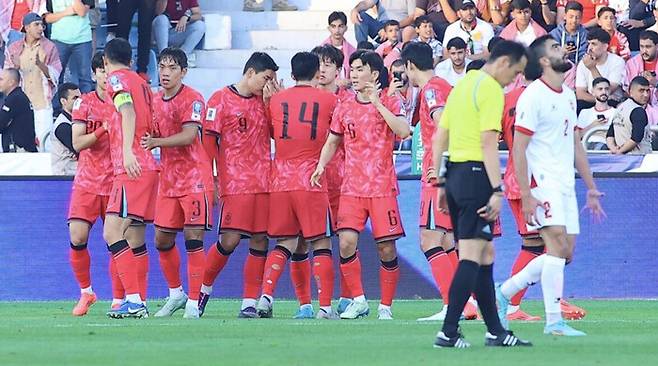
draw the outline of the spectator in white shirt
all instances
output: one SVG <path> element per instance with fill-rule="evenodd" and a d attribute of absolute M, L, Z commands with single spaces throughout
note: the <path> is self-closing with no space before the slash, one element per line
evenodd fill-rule
<path fill-rule="evenodd" d="M 588 139 L 587 150 L 608 150 L 606 143 L 606 134 L 609 127 L 616 112 L 615 108 L 610 106 L 608 102 L 610 91 L 610 83 L 605 77 L 597 77 L 592 83 L 592 93 L 596 101 L 594 107 L 582 110 L 578 116 L 578 128 L 581 138 L 585 136 L 587 132 L 595 128 L 606 128 L 595 133 Z"/>
<path fill-rule="evenodd" d="M 599 28 L 595 28 L 589 31 L 587 38 L 588 42 L 588 49 L 587 53 L 579 63 L 576 72 L 576 94 L 578 101 L 578 111 L 587 108 L 592 108 L 595 104 L 595 99 L 592 93 L 592 84 L 593 80 L 599 77 L 604 77 L 610 81 L 610 99 L 609 104 L 615 106 L 620 102 L 623 97 L 623 91 L 621 87 L 625 74 L 625 62 L 621 57 L 607 51 L 611 38 L 608 32 Z"/>
<path fill-rule="evenodd" d="M 411 42 L 423 42 L 428 44 L 432 48 L 435 67 L 439 63 L 442 57 L 443 48 L 441 42 L 437 40 L 434 36 L 434 32 L 433 28 L 432 23 L 429 17 L 424 15 L 417 18 L 414 22 L 415 27 L 418 37 Z"/>
<path fill-rule="evenodd" d="M 471 61 L 466 58 L 466 48 L 467 46 L 463 39 L 456 37 L 448 41 L 446 48 L 447 50 L 448 58 L 437 65 L 435 69 L 435 74 L 445 80 L 454 87 L 466 74 L 466 68 Z"/>
<path fill-rule="evenodd" d="M 445 32 L 443 40 L 444 44 L 451 39 L 455 37 L 459 37 L 463 39 L 467 45 L 467 57 L 472 60 L 480 59 L 484 59 L 488 57 L 487 47 L 489 42 L 494 35 L 494 31 L 492 25 L 486 22 L 481 19 L 477 18 L 477 9 L 473 0 L 464 0 L 461 5 L 458 11 L 459 21 L 455 22 L 448 26 Z M 443 55 L 447 58 L 447 50 Z"/>

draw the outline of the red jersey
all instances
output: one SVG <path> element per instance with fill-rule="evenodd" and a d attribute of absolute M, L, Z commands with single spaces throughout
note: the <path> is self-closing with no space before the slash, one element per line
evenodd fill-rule
<path fill-rule="evenodd" d="M 342 184 L 344 172 L 345 151 L 343 142 L 341 141 L 334 155 L 325 168 L 325 174 L 327 185 L 327 189 L 330 191 L 340 191 Z M 341 102 L 347 99 L 353 98 L 355 94 L 351 89 L 342 88 L 338 88 L 335 94 L 338 98 L 338 102 Z"/>
<path fill-rule="evenodd" d="M 148 133 L 157 134 L 153 125 L 152 110 L 152 94 L 149 85 L 136 73 L 127 69 L 122 69 L 113 72 L 108 75 L 106 92 L 108 96 L 108 103 L 114 103 L 115 98 L 119 95 L 125 93 L 129 94 L 132 100 L 132 104 L 136 114 L 135 123 L 135 131 L 132 146 L 132 151 L 136 158 L 140 166 L 142 171 L 153 171 L 158 169 L 156 161 L 150 151 L 143 149 L 140 145 L 140 139 Z M 111 148 L 111 156 L 114 168 L 114 175 L 126 174 L 123 161 L 123 143 L 122 120 L 120 112 L 114 113 L 115 118 L 111 119 L 109 132 Z"/>
<path fill-rule="evenodd" d="M 206 123 L 208 133 L 220 135 L 218 162 L 217 168 L 219 177 L 220 191 L 221 196 L 241 194 L 264 193 L 268 192 L 270 172 L 270 135 L 269 124 L 264 103 L 261 96 L 244 97 L 231 85 L 216 92 L 212 95 L 207 104 Z"/>
<path fill-rule="evenodd" d="M 325 182 L 321 183 L 322 187 L 311 187 L 310 178 L 317 165 L 322 148 L 328 136 L 332 115 L 337 103 L 337 97 L 331 93 L 309 86 L 295 86 L 278 93 L 271 98 L 269 107 L 272 120 L 272 134 L 275 144 L 275 154 L 272 164 L 270 187 L 270 192 L 303 191 L 328 191 Z"/>
<path fill-rule="evenodd" d="M 110 157 L 110 142 L 108 134 L 103 134 L 94 144 L 80 152 L 78 160 L 78 166 L 74 180 L 74 186 L 79 187 L 88 192 L 103 195 L 110 195 L 113 180 L 112 161 Z M 76 102 L 73 107 L 72 114 L 73 123 L 81 123 L 86 125 L 86 130 L 85 134 L 93 133 L 96 129 L 103 128 L 104 122 L 108 122 L 114 118 L 115 110 L 111 105 L 100 98 L 96 91 L 92 91 L 83 95 Z"/>
<path fill-rule="evenodd" d="M 434 76 L 429 81 L 419 92 L 420 105 L 419 112 L 421 127 L 421 133 L 423 149 L 422 170 L 421 180 L 424 186 L 432 186 L 426 179 L 426 173 L 433 166 L 432 145 L 432 140 L 436 130 L 436 124 L 431 115 L 437 110 L 445 106 L 448 96 L 453 87 L 446 81 L 438 76 Z"/>
<path fill-rule="evenodd" d="M 522 93 L 525 89 L 525 85 L 511 91 L 505 95 L 505 102 L 502 120 L 502 137 L 508 147 L 509 155 L 504 176 L 505 194 L 506 198 L 512 200 L 521 198 L 519 185 L 515 173 L 513 157 L 512 151 L 513 147 L 514 130 L 515 120 L 515 113 L 517 102 Z"/>
<path fill-rule="evenodd" d="M 199 130 L 199 135 L 192 144 L 185 146 L 161 148 L 161 160 L 162 168 L 159 184 L 159 194 L 169 197 L 181 197 L 193 193 L 200 193 L 212 189 L 211 165 L 203 146 L 201 138 L 202 129 L 202 121 L 205 115 L 204 100 L 201 94 L 189 86 L 183 85 L 176 95 L 166 100 L 163 91 L 158 92 L 153 100 L 154 120 L 161 137 L 168 137 L 178 134 L 187 126 L 195 126 Z"/>
<path fill-rule="evenodd" d="M 345 157 L 344 176 L 341 188 L 341 195 L 360 197 L 383 197 L 396 196 L 398 192 L 397 178 L 392 158 L 393 145 L 395 140 L 395 135 L 379 112 L 371 103 L 359 102 L 355 96 L 338 104 L 334 112 L 331 127 L 331 132 L 342 136 L 345 148 Z M 384 90 L 381 97 L 383 105 L 395 115 L 404 117 L 405 113 L 400 98 L 394 96 L 390 98 Z"/>

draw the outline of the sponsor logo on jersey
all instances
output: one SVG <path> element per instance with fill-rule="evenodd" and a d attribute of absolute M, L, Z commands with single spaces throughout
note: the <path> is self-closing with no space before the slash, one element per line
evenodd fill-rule
<path fill-rule="evenodd" d="M 436 96 L 435 91 L 431 89 L 426 91 L 424 96 L 427 104 L 428 106 L 428 108 L 432 108 L 437 105 Z"/>
<path fill-rule="evenodd" d="M 112 85 L 112 90 L 116 92 L 119 91 L 123 90 L 123 87 L 119 79 L 116 75 L 112 75 L 109 80 L 111 87 Z"/>
<path fill-rule="evenodd" d="M 206 115 L 206 119 L 210 121 L 214 121 L 215 119 L 216 113 L 216 109 L 214 108 L 208 108 L 207 111 Z"/>
<path fill-rule="evenodd" d="M 201 119 L 202 107 L 202 103 L 198 101 L 194 101 L 192 107 L 192 112 L 191 119 L 194 121 L 200 121 Z"/>

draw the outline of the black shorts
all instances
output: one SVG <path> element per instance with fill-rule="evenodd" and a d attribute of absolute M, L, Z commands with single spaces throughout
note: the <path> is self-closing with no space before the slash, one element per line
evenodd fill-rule
<path fill-rule="evenodd" d="M 449 163 L 446 178 L 446 189 L 447 201 L 453 227 L 455 240 L 466 239 L 483 239 L 489 241 L 493 240 L 493 224 L 480 217 L 477 211 L 488 203 L 493 191 L 484 166 L 483 162 L 465 162 L 461 163 Z"/>

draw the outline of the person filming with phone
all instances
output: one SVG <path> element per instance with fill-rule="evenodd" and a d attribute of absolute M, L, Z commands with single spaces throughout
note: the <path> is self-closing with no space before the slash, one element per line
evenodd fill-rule
<path fill-rule="evenodd" d="M 616 113 L 616 109 L 608 104 L 608 100 L 610 93 L 610 82 L 606 78 L 598 77 L 592 81 L 592 94 L 595 99 L 595 105 L 591 108 L 583 109 L 578 116 L 578 122 L 577 129 L 580 133 L 581 139 L 591 130 L 597 128 L 600 130 L 595 132 L 588 139 L 586 146 L 588 150 L 608 150 L 606 143 L 606 133 L 612 121 L 612 119 Z"/>

